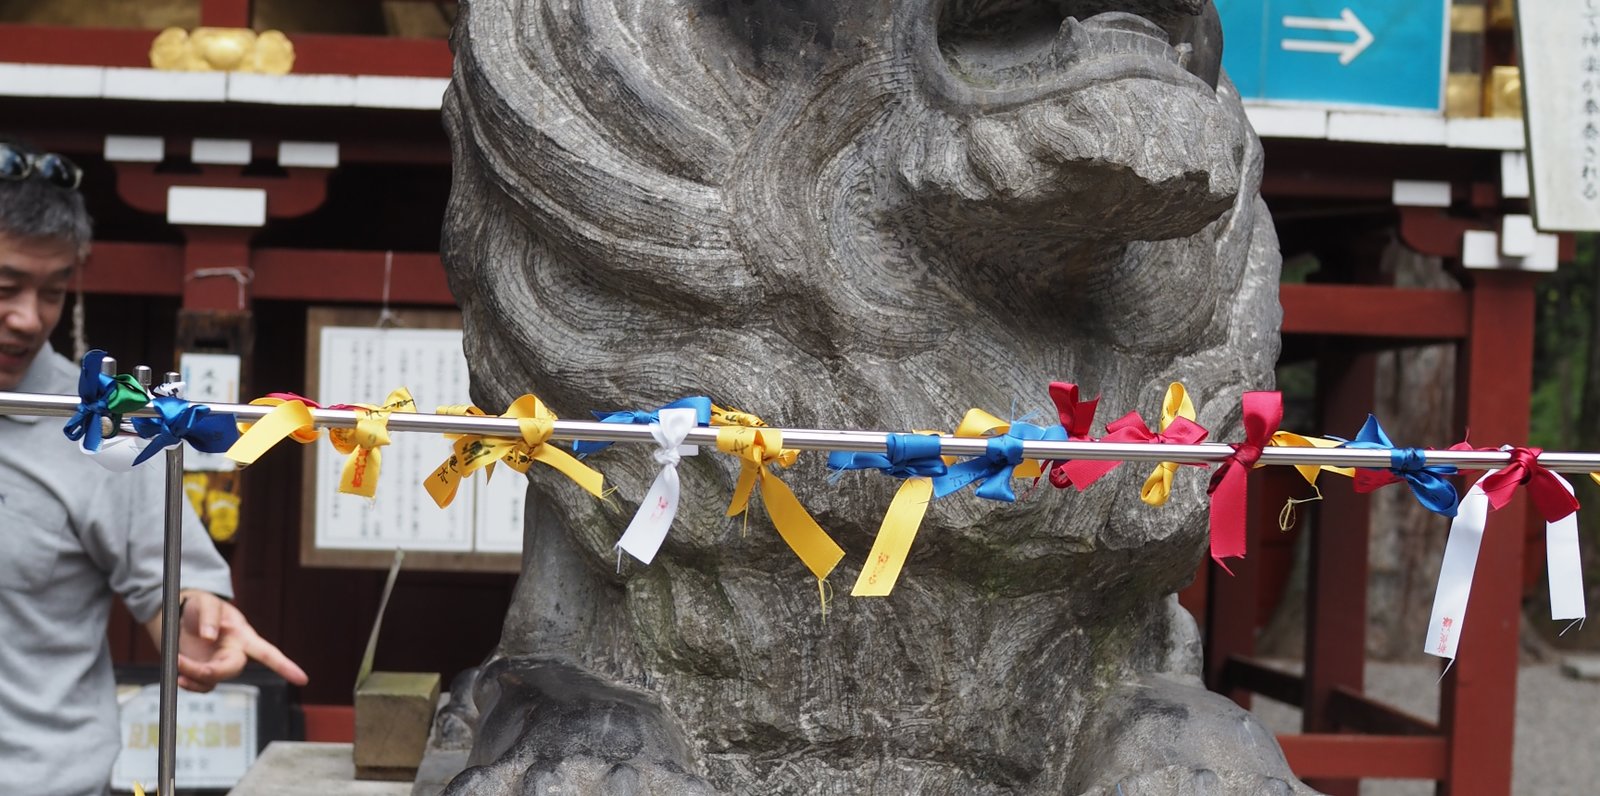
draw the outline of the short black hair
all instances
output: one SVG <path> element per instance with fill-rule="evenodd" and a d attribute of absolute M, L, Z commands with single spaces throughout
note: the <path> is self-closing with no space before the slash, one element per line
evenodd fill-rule
<path fill-rule="evenodd" d="M 18 180 L 0 179 L 0 235 L 36 241 L 58 241 L 72 246 L 80 262 L 87 256 L 92 238 L 92 221 L 79 190 L 59 186 L 37 176 Z M 31 148 L 0 138 L 0 143 L 32 152 Z"/>

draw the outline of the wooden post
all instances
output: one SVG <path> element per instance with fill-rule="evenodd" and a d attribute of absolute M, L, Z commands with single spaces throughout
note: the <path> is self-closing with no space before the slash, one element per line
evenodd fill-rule
<path fill-rule="evenodd" d="M 1501 796 L 1511 792 L 1524 547 L 1528 516 L 1524 496 L 1504 510 L 1491 512 L 1485 530 L 1458 655 L 1445 679 L 1441 705 L 1441 728 L 1450 743 L 1448 774 L 1437 790 L 1440 796 Z M 1539 275 L 1524 272 L 1471 270 L 1471 333 L 1458 360 L 1458 411 L 1476 443 L 1518 443 L 1526 441 L 1530 408 L 1534 322 L 1534 287 Z M 1467 473 L 1463 489 L 1482 473 Z"/>
<path fill-rule="evenodd" d="M 1312 537 L 1308 569 L 1302 728 L 1305 733 L 1327 733 L 1339 730 L 1328 715 L 1329 697 L 1340 686 L 1359 692 L 1364 689 L 1364 673 L 1367 607 L 1368 543 L 1370 527 L 1370 501 L 1367 495 L 1357 495 L 1342 483 L 1328 486 L 1318 507 L 1318 520 Z M 1373 402 L 1377 354 L 1332 351 L 1319 358 L 1318 383 L 1322 398 L 1321 421 L 1328 434 L 1354 435 Z M 1358 796 L 1359 780 L 1317 780 L 1306 783 L 1329 796 Z"/>

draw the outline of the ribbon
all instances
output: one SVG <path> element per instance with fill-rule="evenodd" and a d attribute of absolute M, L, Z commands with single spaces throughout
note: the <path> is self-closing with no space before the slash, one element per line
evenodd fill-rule
<path fill-rule="evenodd" d="M 240 438 L 224 453 L 228 458 L 241 464 L 250 465 L 268 450 L 287 437 L 301 444 L 314 443 L 320 435 L 310 411 L 313 408 L 322 408 L 316 401 L 291 393 L 271 393 L 266 396 L 252 400 L 249 404 L 275 407 L 256 423 L 239 423 Z"/>
<path fill-rule="evenodd" d="M 630 410 L 592 413 L 603 423 L 646 425 L 658 423 L 660 410 L 687 408 L 693 410 L 698 425 L 710 425 L 712 415 L 712 404 L 709 398 L 702 396 L 692 396 L 674 401 L 653 411 Z M 573 442 L 573 452 L 580 457 L 593 454 L 612 446 L 612 442 L 581 440 Z"/>
<path fill-rule="evenodd" d="M 1511 461 L 1506 467 L 1483 479 L 1483 489 L 1493 509 L 1500 509 L 1510 500 L 1517 486 L 1526 484 L 1535 506 L 1548 523 L 1553 523 L 1577 511 L 1579 504 L 1566 481 L 1558 475 L 1539 464 L 1537 460 L 1542 451 L 1538 448 L 1515 447 L 1505 449 L 1511 454 Z"/>
<path fill-rule="evenodd" d="M 1446 477 L 1456 475 L 1459 470 L 1453 465 L 1427 465 L 1425 451 L 1415 448 L 1396 448 L 1373 415 L 1369 414 L 1357 436 L 1341 445 L 1346 448 L 1390 451 L 1391 465 L 1388 471 L 1361 467 L 1354 475 L 1354 490 L 1359 493 L 1368 493 L 1389 484 L 1405 481 L 1420 504 L 1429 510 L 1447 517 L 1456 517 L 1459 501 L 1456 486 Z"/>
<path fill-rule="evenodd" d="M 1159 432 L 1151 432 L 1139 412 L 1132 412 L 1108 424 L 1102 442 L 1158 444 L 1198 444 L 1206 439 L 1208 432 L 1195 422 L 1195 410 L 1182 384 L 1174 381 L 1168 387 L 1163 399 L 1163 406 Z M 1059 464 L 1056 469 L 1081 491 L 1117 467 L 1122 462 L 1114 460 L 1099 461 L 1073 460 Z M 1141 488 L 1141 500 L 1150 506 L 1161 506 L 1167 502 L 1179 463 L 1161 462 L 1150 474 Z M 1053 484 L 1057 473 L 1052 472 Z"/>
<path fill-rule="evenodd" d="M 724 426 L 719 430 L 717 446 L 720 451 L 737 456 L 741 461 L 741 470 L 734 494 L 726 513 L 730 518 L 746 513 L 754 489 L 759 486 L 764 507 L 776 530 L 818 580 L 820 595 L 823 582 L 845 553 L 823 530 L 807 512 L 787 485 L 767 468 L 774 463 L 784 466 L 785 459 L 792 463 L 797 452 L 783 450 L 781 430 L 743 426 Z"/>
<path fill-rule="evenodd" d="M 1428 654 L 1450 659 L 1455 659 L 1489 510 L 1504 506 L 1505 497 L 1497 506 L 1490 488 L 1501 490 L 1513 489 L 1521 474 L 1507 474 L 1509 467 L 1501 470 L 1491 470 L 1476 482 L 1461 500 L 1448 537 L 1423 650 Z M 1570 511 L 1553 520 L 1546 512 L 1547 567 L 1552 620 L 1582 619 L 1586 614 L 1575 511 Z M 1547 471 L 1549 484 L 1560 489 L 1575 506 L 1571 485 L 1560 475 Z M 1523 472 L 1529 472 L 1528 462 L 1521 461 Z M 1517 454 L 1513 452 L 1515 467 Z"/>
<path fill-rule="evenodd" d="M 479 470 L 501 462 L 519 473 L 527 473 L 533 462 L 541 462 L 553 468 L 596 497 L 603 497 L 603 476 L 558 447 L 546 444 L 553 432 L 557 416 L 534 395 L 522 395 L 499 417 L 516 420 L 521 439 L 470 434 L 451 435 L 455 440 L 451 454 L 424 482 L 425 488 L 441 508 L 448 506 L 454 498 L 461 480 Z M 440 407 L 440 413 L 487 416 L 480 409 L 467 406 Z"/>
<path fill-rule="evenodd" d="M 396 411 L 415 411 L 415 404 L 408 390 L 403 387 L 390 392 L 382 406 L 357 404 L 338 407 L 353 409 L 358 415 L 356 428 L 329 428 L 328 436 L 335 449 L 348 457 L 341 473 L 339 492 L 367 497 L 374 497 L 381 466 L 380 448 L 389 444 L 387 421 L 390 413 Z"/>
<path fill-rule="evenodd" d="M 154 418 L 135 418 L 132 422 L 134 430 L 140 437 L 152 441 L 132 462 L 137 465 L 155 455 L 161 449 L 185 442 L 197 450 L 208 453 L 224 453 L 239 437 L 234 415 L 227 413 L 212 413 L 210 407 L 191 403 L 181 398 L 170 396 L 156 397 L 152 403 L 159 416 Z"/>
<path fill-rule="evenodd" d="M 940 455 L 941 442 L 937 435 L 889 434 L 886 440 L 887 450 L 885 454 L 837 451 L 829 454 L 828 467 L 835 471 L 875 469 L 893 477 L 904 479 L 886 513 L 868 557 L 851 592 L 852 596 L 886 596 L 892 592 L 927 509 L 933 498 L 933 478 L 946 474 L 947 466 Z"/>
<path fill-rule="evenodd" d="M 944 475 L 933 478 L 933 498 L 943 497 L 977 481 L 981 483 L 975 491 L 978 497 L 1014 503 L 1015 495 L 1011 485 L 1012 478 L 1037 478 L 1043 475 L 1043 461 L 1023 459 L 1023 442 L 1030 440 L 1065 441 L 1068 433 L 1062 425 L 1045 428 L 1022 422 L 1008 423 L 982 410 L 976 408 L 968 410 L 954 436 L 968 438 L 989 438 L 984 454 L 950 466 Z"/>
<path fill-rule="evenodd" d="M 1232 445 L 1233 451 L 1219 466 L 1210 481 L 1207 492 L 1212 498 L 1210 508 L 1210 553 L 1213 560 L 1232 576 L 1222 559 L 1245 557 L 1247 545 L 1246 523 L 1248 472 L 1256 463 L 1281 422 L 1283 412 L 1281 394 L 1277 392 L 1252 391 L 1244 393 L 1241 399 L 1246 437 L 1244 442 Z"/>
<path fill-rule="evenodd" d="M 112 376 L 101 373 L 101 364 L 106 355 L 106 351 L 95 349 L 86 353 L 82 360 L 78 386 L 80 403 L 62 430 L 70 441 L 81 441 L 81 447 L 87 451 L 99 451 L 103 437 L 116 436 L 123 414 L 142 408 L 149 402 L 149 397 L 129 373 Z M 110 432 L 102 434 L 101 417 L 110 419 Z"/>
<path fill-rule="evenodd" d="M 1048 389 L 1052 401 L 1056 406 L 1061 425 L 1066 431 L 1068 440 L 1092 441 L 1089 434 L 1099 398 L 1086 401 L 1080 400 L 1077 384 L 1061 382 L 1050 382 Z M 1069 468 L 1070 460 L 1058 460 L 1049 462 L 1049 477 L 1051 484 L 1057 488 L 1065 488 L 1069 485 L 1076 485 L 1080 491 L 1116 466 L 1117 462 L 1099 461 L 1082 461 Z M 1075 474 L 1087 480 L 1080 484 L 1074 478 Z"/>
<path fill-rule="evenodd" d="M 646 565 L 650 563 L 664 541 L 677 512 L 680 496 L 680 481 L 677 469 L 681 456 L 679 450 L 688 434 L 705 420 L 697 407 L 674 407 L 670 405 L 659 410 L 657 422 L 650 424 L 650 432 L 659 446 L 651 456 L 662 467 L 639 505 L 638 509 L 616 545 L 617 549 L 628 553 Z"/>
<path fill-rule="evenodd" d="M 710 425 L 715 427 L 732 426 L 763 428 L 767 427 L 766 423 L 758 416 L 735 409 L 728 408 L 713 404 L 711 408 Z"/>

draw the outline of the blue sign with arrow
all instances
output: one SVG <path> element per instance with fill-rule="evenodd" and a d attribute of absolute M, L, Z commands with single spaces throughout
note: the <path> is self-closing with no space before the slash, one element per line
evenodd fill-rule
<path fill-rule="evenodd" d="M 1449 0 L 1215 0 L 1224 28 L 1224 66 L 1246 102 L 1278 102 L 1321 105 L 1380 107 L 1441 112 L 1443 107 Z"/>

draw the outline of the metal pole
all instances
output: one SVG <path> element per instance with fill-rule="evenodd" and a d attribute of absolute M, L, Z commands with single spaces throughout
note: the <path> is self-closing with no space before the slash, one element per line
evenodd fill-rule
<path fill-rule="evenodd" d="M 177 727 L 178 669 L 179 640 L 182 622 L 180 599 L 181 582 L 183 473 L 183 445 L 173 445 L 166 450 L 166 477 L 165 534 L 163 548 L 162 623 L 159 735 L 159 796 L 175 796 L 175 751 Z M 168 372 L 165 379 L 170 383 L 178 382 L 179 374 Z"/>
<path fill-rule="evenodd" d="M 1189 445 L 1112 443 L 1076 441 L 1023 441 L 1026 458 L 1052 460 L 1165 461 L 1192 464 L 1219 463 L 1233 454 L 1232 445 L 1215 443 Z M 388 430 L 445 434 L 472 434 L 510 438 L 521 437 L 516 420 L 503 418 L 401 413 L 389 414 Z M 1266 447 L 1259 460 L 1262 465 L 1325 465 L 1387 469 L 1392 463 L 1388 450 L 1296 447 Z M 885 432 L 794 429 L 772 429 L 782 432 L 782 447 L 801 450 L 886 452 Z M 552 440 L 580 440 L 656 444 L 648 426 L 584 421 L 555 420 Z M 0 413 L 70 417 L 79 405 L 78 397 L 0 392 Z M 1510 454 L 1495 450 L 1429 450 L 1425 452 L 1426 463 L 1480 470 L 1503 466 L 1511 460 Z M 1581 473 L 1600 471 L 1600 452 L 1543 452 L 1537 462 L 1554 471 Z M 976 456 L 986 452 L 987 439 L 941 436 L 941 453 L 954 456 Z M 360 415 L 353 410 L 309 409 L 316 427 L 354 428 Z M 240 422 L 254 422 L 269 413 L 273 407 L 240 404 L 204 403 L 214 411 L 234 414 Z M 714 447 L 720 429 L 704 427 L 691 430 L 684 444 Z M 134 417 L 153 417 L 156 411 L 146 408 L 128 414 Z"/>

